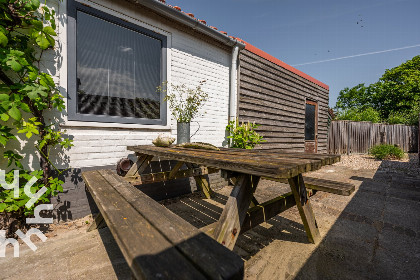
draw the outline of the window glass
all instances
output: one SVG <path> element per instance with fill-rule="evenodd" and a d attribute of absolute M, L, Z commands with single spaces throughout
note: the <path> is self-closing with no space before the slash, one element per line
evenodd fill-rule
<path fill-rule="evenodd" d="M 305 117 L 305 140 L 315 140 L 315 122 L 316 106 L 311 104 L 306 104 Z"/>
<path fill-rule="evenodd" d="M 156 92 L 156 88 L 161 82 L 161 69 L 162 41 L 101 19 L 77 10 L 77 40 L 76 44 L 77 70 L 77 114 L 83 114 L 113 116 L 136 118 L 160 119 L 160 95 Z"/>

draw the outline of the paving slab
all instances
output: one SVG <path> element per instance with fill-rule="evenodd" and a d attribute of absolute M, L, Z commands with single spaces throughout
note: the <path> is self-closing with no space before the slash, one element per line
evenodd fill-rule
<path fill-rule="evenodd" d="M 376 162 L 378 169 L 363 169 L 363 166 L 353 167 L 341 164 L 326 167 L 312 174 L 316 177 L 354 183 L 357 189 L 351 196 L 341 196 L 320 192 L 311 198 L 322 240 L 318 245 L 308 243 L 297 209 L 293 207 L 240 236 L 234 249 L 245 261 L 245 279 L 252 279 L 377 279 L 420 279 L 420 203 L 419 199 L 420 187 L 420 177 L 414 172 L 407 175 L 400 170 L 392 171 L 392 162 L 386 162 L 386 169 Z M 118 247 L 108 229 L 103 229 L 86 233 L 86 226 L 80 226 L 53 234 L 45 243 L 36 242 L 38 249 L 35 253 L 25 245 L 21 245 L 21 257 L 12 258 L 12 248 L 8 248 L 6 258 L 0 258 L 0 279 L 130 279 L 130 271 Z M 203 199 L 199 193 L 161 202 L 168 208 L 198 228 L 216 222 L 233 187 L 227 186 L 217 191 L 217 196 L 213 200 Z M 288 186 L 263 180 L 255 196 L 261 202 L 289 191 Z"/>

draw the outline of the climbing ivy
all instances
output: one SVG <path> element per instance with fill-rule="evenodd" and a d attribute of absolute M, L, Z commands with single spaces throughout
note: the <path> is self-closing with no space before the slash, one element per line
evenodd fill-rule
<path fill-rule="evenodd" d="M 55 168 L 50 159 L 50 153 L 52 149 L 69 149 L 72 145 L 72 141 L 64 135 L 55 122 L 45 118 L 46 113 L 54 110 L 63 111 L 65 107 L 63 98 L 52 77 L 45 68 L 42 58 L 48 52 L 54 52 L 56 31 L 55 11 L 47 7 L 45 2 L 42 6 L 39 0 L 0 0 L 0 153 L 3 162 L 2 166 L 7 165 L 6 175 L 0 176 L 0 182 L 5 177 L 6 182 L 12 183 L 14 176 L 14 170 L 19 170 L 20 183 L 19 188 L 19 198 L 15 198 L 12 190 L 0 189 L 0 212 L 11 212 L 28 215 L 33 211 L 33 207 L 26 209 L 24 205 L 30 198 L 24 194 L 23 186 L 33 176 L 39 179 L 30 189 L 34 193 L 45 186 L 48 190 L 37 202 L 49 202 L 49 197 L 61 191 L 63 182 L 52 176 L 52 168 Z M 23 153 L 19 148 L 24 141 L 34 141 L 33 153 L 38 155 L 41 170 L 31 170 L 25 169 L 22 163 Z"/>

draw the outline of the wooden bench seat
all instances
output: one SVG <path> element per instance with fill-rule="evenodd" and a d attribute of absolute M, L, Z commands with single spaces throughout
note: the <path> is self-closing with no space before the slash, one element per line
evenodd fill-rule
<path fill-rule="evenodd" d="M 318 191 L 322 191 L 340 195 L 348 196 L 355 191 L 355 185 L 350 183 L 335 181 L 326 179 L 322 179 L 313 177 L 306 175 L 302 175 L 306 188 Z M 279 179 L 274 181 L 276 181 L 287 184 L 289 182 L 285 179 Z"/>
<path fill-rule="evenodd" d="M 146 195 L 124 180 L 114 172 L 110 170 L 96 170 L 82 173 L 84 180 L 98 207 L 100 212 L 119 246 L 136 279 L 243 279 L 244 265 L 241 258 L 175 214 Z"/>
<path fill-rule="evenodd" d="M 354 192 L 355 188 L 355 185 L 350 183 L 336 181 L 324 179 L 316 178 L 308 176 L 303 176 L 304 181 L 306 188 L 312 189 L 314 190 L 327 192 L 340 195 L 347 196 Z"/>

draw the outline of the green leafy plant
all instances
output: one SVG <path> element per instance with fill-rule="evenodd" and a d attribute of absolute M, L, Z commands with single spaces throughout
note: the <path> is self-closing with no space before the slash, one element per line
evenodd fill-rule
<path fill-rule="evenodd" d="M 404 154 L 403 150 L 397 146 L 394 145 L 383 144 L 372 147 L 369 152 L 372 155 L 377 159 L 383 160 L 386 159 L 399 159 L 403 158 Z"/>
<path fill-rule="evenodd" d="M 375 123 L 380 123 L 381 121 L 380 113 L 371 107 L 366 107 L 362 109 L 352 108 L 348 109 L 339 111 L 337 116 L 336 119 L 341 120 L 363 121 L 369 121 Z"/>
<path fill-rule="evenodd" d="M 170 84 L 168 82 L 164 82 L 161 86 L 157 87 L 157 91 L 161 93 L 165 94 L 164 102 L 165 101 L 169 103 L 169 107 L 174 118 L 179 122 L 189 122 L 198 115 L 198 111 L 202 108 L 204 104 L 208 99 L 208 93 L 203 91 L 202 87 L 206 81 L 200 81 L 198 86 L 194 88 L 190 88 L 183 84 L 180 85 Z"/>
<path fill-rule="evenodd" d="M 351 88 L 346 88 L 340 91 L 337 101 L 335 109 L 341 113 L 339 115 L 340 119 L 345 119 L 354 120 L 357 114 L 363 112 L 369 107 L 374 109 L 379 115 L 381 122 L 387 122 L 392 124 L 397 123 L 409 125 L 418 125 L 420 109 L 419 107 L 420 101 L 420 54 L 392 69 L 387 69 L 380 79 L 375 83 L 366 86 L 362 83 Z"/>
<path fill-rule="evenodd" d="M 24 193 L 23 188 L 27 181 L 34 176 L 39 180 L 31 187 L 33 193 L 45 186 L 48 191 L 38 200 L 38 204 L 48 202 L 50 197 L 61 191 L 63 182 L 52 176 L 52 167 L 55 168 L 50 159 L 50 153 L 52 149 L 59 150 L 66 149 L 72 146 L 71 140 L 67 138 L 54 121 L 46 118 L 45 113 L 54 110 L 63 111 L 66 107 L 62 96 L 48 71 L 42 63 L 42 57 L 46 52 L 50 52 L 54 49 L 56 32 L 55 11 L 44 5 L 40 5 L 40 0 L 0 0 L 0 145 L 3 158 L 7 161 L 6 182 L 13 182 L 13 170 L 20 170 L 19 198 L 14 198 L 12 190 L 1 189 L 0 198 L 0 212 L 12 212 L 15 216 L 32 214 L 34 208 L 27 209 L 23 206 L 29 199 Z M 35 141 L 33 152 L 39 156 L 40 170 L 26 170 L 21 162 L 23 151 L 13 148 L 19 140 L 24 141 Z"/>
<path fill-rule="evenodd" d="M 265 141 L 262 136 L 258 134 L 255 130 L 260 125 L 253 123 L 249 122 L 245 123 L 239 123 L 238 118 L 234 121 L 230 121 L 226 128 L 230 135 L 226 137 L 230 139 L 230 147 L 234 148 L 249 149 L 253 149 L 257 145 Z"/>

